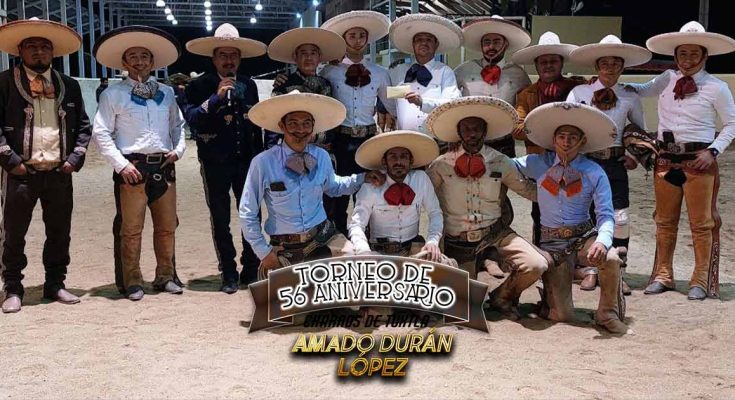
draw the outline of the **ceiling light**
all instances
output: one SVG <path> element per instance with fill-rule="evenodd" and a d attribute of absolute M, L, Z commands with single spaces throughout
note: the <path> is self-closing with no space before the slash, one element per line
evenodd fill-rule
<path fill-rule="evenodd" d="M 263 10 L 263 7 L 261 3 L 257 3 L 255 7 L 255 10 L 259 11 Z"/>
<path fill-rule="evenodd" d="M 211 15 L 212 13 L 213 12 L 209 9 L 205 9 L 205 15 Z"/>
<path fill-rule="evenodd" d="M 171 14 L 171 9 L 168 7 L 167 6 L 164 10 L 164 13 L 168 15 L 169 14 Z"/>
<path fill-rule="evenodd" d="M 250 21 L 251 24 L 255 24 L 257 21 L 258 20 L 254 17 L 252 17 L 251 16 Z"/>
<path fill-rule="evenodd" d="M 173 15 L 174 14 L 168 14 L 166 17 L 167 20 L 169 21 L 173 21 L 175 19 Z"/>
<path fill-rule="evenodd" d="M 297 13 L 296 16 L 296 18 L 300 19 L 302 17 L 301 13 Z"/>
<path fill-rule="evenodd" d="M 205 20 L 208 22 L 212 21 L 211 20 L 211 16 L 207 15 L 206 17 L 205 15 Z"/>
<path fill-rule="evenodd" d="M 157 0 L 156 2 L 156 6 L 159 7 L 163 7 L 165 6 L 165 2 L 162 0 Z"/>
<path fill-rule="evenodd" d="M 212 30 L 212 26 L 211 25 L 207 25 L 206 28 L 207 31 L 211 31 Z"/>
<path fill-rule="evenodd" d="M 177 25 L 178 23 L 179 22 L 175 19 L 174 19 L 171 21 L 173 25 Z"/>
<path fill-rule="evenodd" d="M 212 4 L 211 3 L 211 2 L 207 0 L 207 1 L 204 2 L 204 7 L 206 8 L 210 8 Z"/>
<path fill-rule="evenodd" d="M 317 0 L 313 0 L 312 3 L 315 7 L 319 6 L 320 2 Z"/>

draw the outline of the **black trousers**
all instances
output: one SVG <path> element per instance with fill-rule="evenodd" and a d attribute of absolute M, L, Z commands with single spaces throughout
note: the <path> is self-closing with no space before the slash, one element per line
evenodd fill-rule
<path fill-rule="evenodd" d="M 239 278 L 235 259 L 237 253 L 233 243 L 233 238 L 230 231 L 231 211 L 232 206 L 230 192 L 234 192 L 235 202 L 235 207 L 239 208 L 240 201 L 249 167 L 249 163 L 237 160 L 223 161 L 200 160 L 200 171 L 202 176 L 206 201 L 209 209 L 212 234 L 215 250 L 218 260 L 218 268 L 222 275 L 223 281 L 232 282 L 240 281 L 244 282 L 253 280 L 257 278 L 257 272 L 260 262 L 249 243 L 245 240 L 240 229 L 240 236 L 243 248 L 240 261 L 243 267 L 241 276 Z"/>
<path fill-rule="evenodd" d="M 371 137 L 355 138 L 345 134 L 337 134 L 334 139 L 333 146 L 333 152 L 337 160 L 336 167 L 336 174 L 340 176 L 348 176 L 366 171 L 356 163 L 355 158 L 356 152 L 359 146 Z M 329 205 L 331 212 L 327 207 L 327 202 L 324 203 L 330 218 L 335 224 L 336 229 L 341 233 L 348 237 L 347 229 L 348 209 L 351 196 L 341 196 L 331 200 Z"/>
<path fill-rule="evenodd" d="M 69 248 L 70 244 L 70 232 L 73 203 L 73 188 L 71 175 L 58 171 L 39 171 L 22 176 L 12 175 L 2 170 L 2 222 L 0 226 L 0 239 L 2 239 L 2 276 L 6 293 L 17 295 L 22 298 L 24 294 L 22 280 L 24 276 L 22 272 L 28 263 L 24 250 L 26 244 L 25 239 L 36 203 L 40 200 L 45 228 L 46 239 L 43 249 L 42 260 L 45 270 L 45 281 L 42 294 L 48 298 L 53 297 L 59 289 L 65 288 L 64 282 L 70 260 Z"/>
<path fill-rule="evenodd" d="M 628 174 L 623 161 L 619 161 L 615 159 L 602 160 L 591 157 L 590 158 L 603 168 L 608 178 L 611 187 L 613 207 L 616 210 L 624 209 L 630 207 L 629 194 L 629 181 Z M 613 247 L 629 247 L 629 238 L 613 238 Z M 591 214 L 593 220 L 596 220 L 594 212 L 594 204 L 592 205 Z"/>

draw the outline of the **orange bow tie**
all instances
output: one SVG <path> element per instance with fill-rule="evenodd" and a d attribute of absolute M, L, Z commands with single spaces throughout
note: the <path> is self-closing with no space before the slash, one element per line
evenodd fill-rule
<path fill-rule="evenodd" d="M 34 98 L 42 96 L 51 99 L 55 98 L 55 89 L 53 85 L 49 83 L 47 79 L 41 75 L 37 75 L 34 79 L 30 81 L 31 96 Z"/>

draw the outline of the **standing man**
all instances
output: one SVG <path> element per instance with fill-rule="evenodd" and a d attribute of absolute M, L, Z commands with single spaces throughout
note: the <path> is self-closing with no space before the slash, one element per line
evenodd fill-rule
<path fill-rule="evenodd" d="M 598 43 L 585 45 L 574 50 L 570 55 L 572 62 L 579 66 L 594 67 L 599 77 L 594 83 L 576 86 L 569 94 L 567 101 L 590 105 L 600 110 L 612 119 L 616 126 L 615 140 L 610 148 L 587 154 L 587 156 L 602 167 L 610 181 L 612 191 L 615 214 L 615 230 L 613 236 L 613 246 L 617 248 L 621 257 L 626 262 L 630 233 L 628 210 L 630 204 L 629 197 L 628 171 L 637 167 L 637 161 L 626 154 L 623 144 L 623 136 L 626 126 L 631 123 L 643 130 L 646 129 L 642 106 L 639 95 L 634 92 L 625 90 L 623 85 L 618 81 L 625 68 L 645 63 L 651 59 L 652 53 L 644 48 L 630 44 L 625 44 L 616 36 L 608 35 Z M 591 267 L 578 268 L 578 278 L 583 279 L 579 287 L 583 290 L 594 290 L 596 286 L 596 269 Z M 625 294 L 630 294 L 630 287 L 624 281 L 623 290 Z"/>
<path fill-rule="evenodd" d="M 674 289 L 673 255 L 676 243 L 682 200 L 686 202 L 693 242 L 695 265 L 689 284 L 688 298 L 693 301 L 719 297 L 720 219 L 717 209 L 717 199 L 719 187 L 719 171 L 716 159 L 729 145 L 735 136 L 735 106 L 730 89 L 726 83 L 708 73 L 704 70 L 708 56 L 726 54 L 735 51 L 735 40 L 721 34 L 706 32 L 700 23 L 693 21 L 684 25 L 679 32 L 667 33 L 651 37 L 646 45 L 652 52 L 674 56 L 679 71 L 668 70 L 640 89 L 639 94 L 646 96 L 658 95 L 658 141 L 660 149 L 654 176 L 656 204 L 655 220 L 656 226 L 656 253 L 652 274 L 645 294 L 655 294 Z M 723 125 L 716 136 L 718 118 Z"/>
<path fill-rule="evenodd" d="M 45 271 L 43 297 L 66 304 L 79 303 L 79 298 L 66 290 L 64 283 L 69 263 L 70 229 L 73 205 L 72 173 L 81 169 L 91 134 L 91 127 L 85 111 L 80 87 L 77 81 L 52 69 L 52 59 L 76 52 L 80 48 L 81 38 L 73 29 L 56 22 L 34 19 L 14 21 L 0 26 L 0 50 L 21 58 L 22 64 L 0 73 L 0 155 L 1 177 L 0 218 L 1 268 L 5 294 L 1 309 L 5 313 L 20 312 L 24 292 L 22 271 L 28 263 L 24 250 L 26 235 L 36 204 L 40 199 L 46 234 L 42 259 Z"/>
<path fill-rule="evenodd" d="M 406 94 L 396 102 L 397 114 L 397 129 L 427 132 L 424 123 L 429 113 L 436 107 L 461 96 L 454 73 L 446 64 L 434 59 L 437 53 L 444 53 L 459 48 L 462 44 L 462 33 L 460 28 L 453 22 L 445 18 L 431 14 L 407 14 L 394 21 L 390 28 L 390 41 L 400 51 L 415 56 L 415 64 L 400 64 L 391 71 L 392 83 L 396 86 L 408 86 Z"/>
<path fill-rule="evenodd" d="M 185 147 L 182 116 L 172 88 L 157 82 L 151 71 L 173 64 L 180 55 L 180 46 L 174 37 L 160 29 L 144 26 L 128 26 L 112 30 L 99 38 L 93 50 L 95 58 L 105 67 L 128 70 L 128 79 L 110 87 L 102 93 L 92 132 L 102 155 L 114 168 L 113 176 L 117 213 L 113 225 L 115 244 L 116 286 L 132 301 L 143 299 L 143 279 L 140 266 L 141 236 L 145 219 L 146 206 L 150 209 L 153 222 L 154 247 L 157 264 L 153 285 L 156 290 L 179 294 L 183 291 L 175 270 L 175 230 L 177 226 L 175 170 L 174 163 L 182 157 Z"/>
<path fill-rule="evenodd" d="M 497 15 L 490 17 L 472 21 L 463 28 L 464 44 L 465 48 L 482 54 L 482 58 L 467 61 L 455 69 L 458 84 L 463 96 L 489 96 L 498 98 L 514 106 L 516 105 L 516 94 L 531 83 L 527 74 L 520 66 L 504 60 L 506 53 L 511 53 L 527 46 L 531 41 L 531 36 L 523 27 Z M 515 143 L 510 131 L 503 136 L 492 142 L 487 142 L 491 147 L 510 157 L 515 157 Z"/>
<path fill-rule="evenodd" d="M 382 66 L 363 60 L 370 43 L 385 37 L 388 33 L 390 21 L 385 15 L 372 11 L 352 11 L 337 16 L 324 23 L 321 27 L 339 35 L 345 40 L 347 52 L 339 64 L 325 66 L 319 74 L 331 83 L 334 97 L 345 105 L 348 116 L 336 130 L 332 150 L 337 161 L 335 170 L 338 175 L 346 176 L 364 171 L 355 161 L 355 154 L 359 146 L 378 132 L 374 117 L 376 113 L 378 98 L 389 111 L 380 117 L 393 122 L 395 114 L 395 100 L 386 98 L 387 87 L 391 86 L 389 71 Z M 347 212 L 350 196 L 343 196 L 333 200 L 333 216 L 336 227 L 342 234 L 347 234 Z"/>
<path fill-rule="evenodd" d="M 246 76 L 237 74 L 241 59 L 262 56 L 266 51 L 266 45 L 257 41 L 240 37 L 237 29 L 233 25 L 225 23 L 217 28 L 213 37 L 194 39 L 186 44 L 187 50 L 194 54 L 211 57 L 216 72 L 202 75 L 188 85 L 185 96 L 188 101 L 184 108 L 185 119 L 196 133 L 197 150 L 206 201 L 209 209 L 213 240 L 222 282 L 220 290 L 228 295 L 237 292 L 240 283 L 246 285 L 257 280 L 257 269 L 259 261 L 252 249 L 240 232 L 243 248 L 240 260 L 242 271 L 238 276 L 236 258 L 237 254 L 230 231 L 231 190 L 238 206 L 239 205 L 250 163 L 253 157 L 262 151 L 262 130 L 247 119 L 247 113 L 259 100 L 257 87 L 254 81 Z"/>
<path fill-rule="evenodd" d="M 509 104 L 499 99 L 483 96 L 471 96 L 454 100 L 439 107 L 432 112 L 427 120 L 429 131 L 441 140 L 452 143 L 460 142 L 459 150 L 443 154 L 426 169 L 435 189 L 444 214 L 444 251 L 447 256 L 456 259 L 462 269 L 467 270 L 473 280 L 480 269 L 487 268 L 488 260 L 497 258 L 492 253 L 497 252 L 501 261 L 512 272 L 505 281 L 490 294 L 489 305 L 513 320 L 519 318 L 517 307 L 521 293 L 536 282 L 548 267 L 548 262 L 538 249 L 511 229 L 512 217 L 502 215 L 508 210 L 502 206 L 508 188 L 532 201 L 536 200 L 536 186 L 520 174 L 511 159 L 485 144 L 486 139 L 500 137 L 513 129 L 517 118 L 515 111 Z"/>

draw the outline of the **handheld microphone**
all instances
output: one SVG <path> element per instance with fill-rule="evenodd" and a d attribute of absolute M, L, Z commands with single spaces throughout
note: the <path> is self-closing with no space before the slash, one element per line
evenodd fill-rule
<path fill-rule="evenodd" d="M 228 102 L 228 107 L 231 107 L 232 105 L 232 89 L 228 89 L 226 93 L 226 97 Z M 234 77 L 235 75 L 234 73 L 230 72 L 226 74 L 226 77 Z"/>

